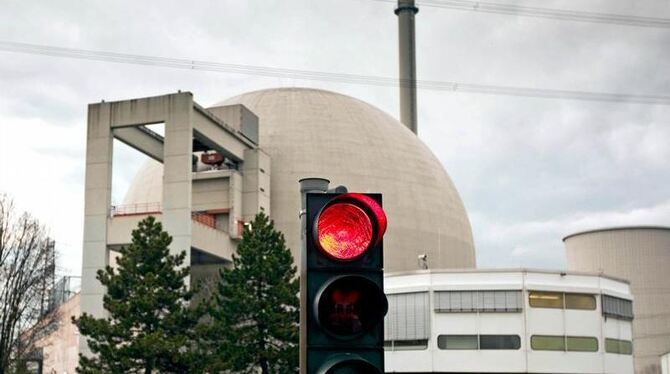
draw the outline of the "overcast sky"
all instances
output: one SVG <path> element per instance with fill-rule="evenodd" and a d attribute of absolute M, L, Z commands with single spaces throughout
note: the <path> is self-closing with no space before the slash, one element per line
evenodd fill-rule
<path fill-rule="evenodd" d="M 605 226 L 631 224 L 670 225 L 670 106 L 529 98 L 424 90 L 419 91 L 419 135 L 443 163 L 462 196 L 473 228 L 479 267 L 526 267 L 565 268 L 566 262 L 561 237 L 574 231 Z M 392 4 L 370 0 L 337 0 L 159 1 L 4 1 L 0 15 L 0 40 L 76 48 L 264 66 L 393 77 L 397 76 L 397 23 Z M 34 214 L 49 227 L 61 253 L 60 262 L 62 273 L 80 274 L 83 209 L 83 191 L 86 103 L 157 95 L 183 90 L 193 91 L 196 101 L 206 106 L 246 91 L 272 87 L 305 86 L 332 90 L 362 99 L 397 117 L 397 89 L 391 88 L 98 62 L 0 51 L 0 191 L 12 195 L 20 208 Z M 670 28 L 649 28 L 575 22 L 422 7 L 417 17 L 418 79 L 554 89 L 670 95 Z M 574 10 L 670 18 L 670 3 L 666 0 L 545 0 L 510 3 Z M 141 160 L 134 152 L 123 146 L 115 147 L 115 163 L 125 165 L 114 173 L 114 200 L 119 203 Z"/>

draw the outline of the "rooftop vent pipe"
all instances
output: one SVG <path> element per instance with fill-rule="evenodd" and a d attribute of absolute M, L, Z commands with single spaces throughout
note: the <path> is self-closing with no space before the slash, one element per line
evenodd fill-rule
<path fill-rule="evenodd" d="M 417 133 L 417 100 L 416 77 L 415 25 L 415 14 L 419 12 L 415 4 L 414 0 L 398 0 L 398 5 L 394 12 L 398 16 L 399 32 L 399 69 L 400 103 L 400 121 L 409 128 L 412 132 Z"/>

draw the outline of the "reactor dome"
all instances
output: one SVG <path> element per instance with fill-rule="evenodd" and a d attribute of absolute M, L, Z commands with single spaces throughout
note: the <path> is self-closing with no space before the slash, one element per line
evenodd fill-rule
<path fill-rule="evenodd" d="M 299 259 L 300 242 L 299 213 L 300 207 L 299 180 L 308 177 L 329 178 L 331 186 L 346 185 L 352 192 L 383 192 L 384 208 L 388 216 L 388 228 L 384 240 L 385 271 L 417 270 L 426 264 L 430 269 L 475 267 L 475 254 L 470 224 L 462 201 L 455 187 L 439 161 L 418 137 L 394 118 L 373 106 L 354 98 L 328 91 L 303 88 L 279 88 L 251 92 L 217 103 L 214 107 L 242 103 L 259 117 L 259 145 L 271 158 L 271 216 L 277 229 L 282 231 L 295 258 Z M 127 193 L 124 204 L 133 204 L 161 201 L 161 165 L 151 161 L 141 169 Z M 427 262 L 418 261 L 424 254 Z"/>

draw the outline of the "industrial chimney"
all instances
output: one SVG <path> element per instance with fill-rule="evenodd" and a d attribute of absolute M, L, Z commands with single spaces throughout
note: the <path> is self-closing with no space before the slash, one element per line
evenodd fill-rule
<path fill-rule="evenodd" d="M 394 12 L 398 16 L 399 32 L 399 64 L 400 110 L 400 121 L 409 128 L 412 132 L 417 133 L 417 101 L 416 78 L 415 28 L 415 14 L 419 11 L 416 6 L 414 0 L 398 0 L 398 5 Z"/>

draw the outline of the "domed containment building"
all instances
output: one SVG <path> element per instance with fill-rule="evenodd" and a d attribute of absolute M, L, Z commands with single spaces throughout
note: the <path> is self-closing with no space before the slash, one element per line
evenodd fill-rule
<path fill-rule="evenodd" d="M 220 102 L 207 110 L 225 120 L 226 116 L 220 109 L 241 104 L 258 117 L 258 141 L 260 149 L 268 155 L 270 160 L 270 185 L 269 212 L 278 229 L 283 232 L 296 260 L 299 259 L 300 237 L 298 213 L 300 209 L 299 180 L 308 177 L 322 177 L 330 180 L 332 185 L 346 185 L 350 191 L 383 193 L 384 206 L 389 218 L 389 225 L 385 240 L 385 270 L 390 271 L 414 270 L 419 268 L 417 256 L 426 254 L 429 268 L 472 268 L 476 264 L 471 230 L 466 212 L 456 189 L 439 161 L 415 134 L 386 113 L 360 100 L 328 91 L 300 88 L 282 88 L 251 92 Z M 139 172 L 124 201 L 124 206 L 159 206 L 162 194 L 162 164 L 149 161 Z"/>
<path fill-rule="evenodd" d="M 634 226 L 597 229 L 573 234 L 564 238 L 569 269 L 575 271 L 593 271 L 624 278 L 629 280 L 634 301 L 633 340 L 633 350 L 635 362 L 635 372 L 642 374 L 661 374 L 661 356 L 670 350 L 670 227 Z"/>

